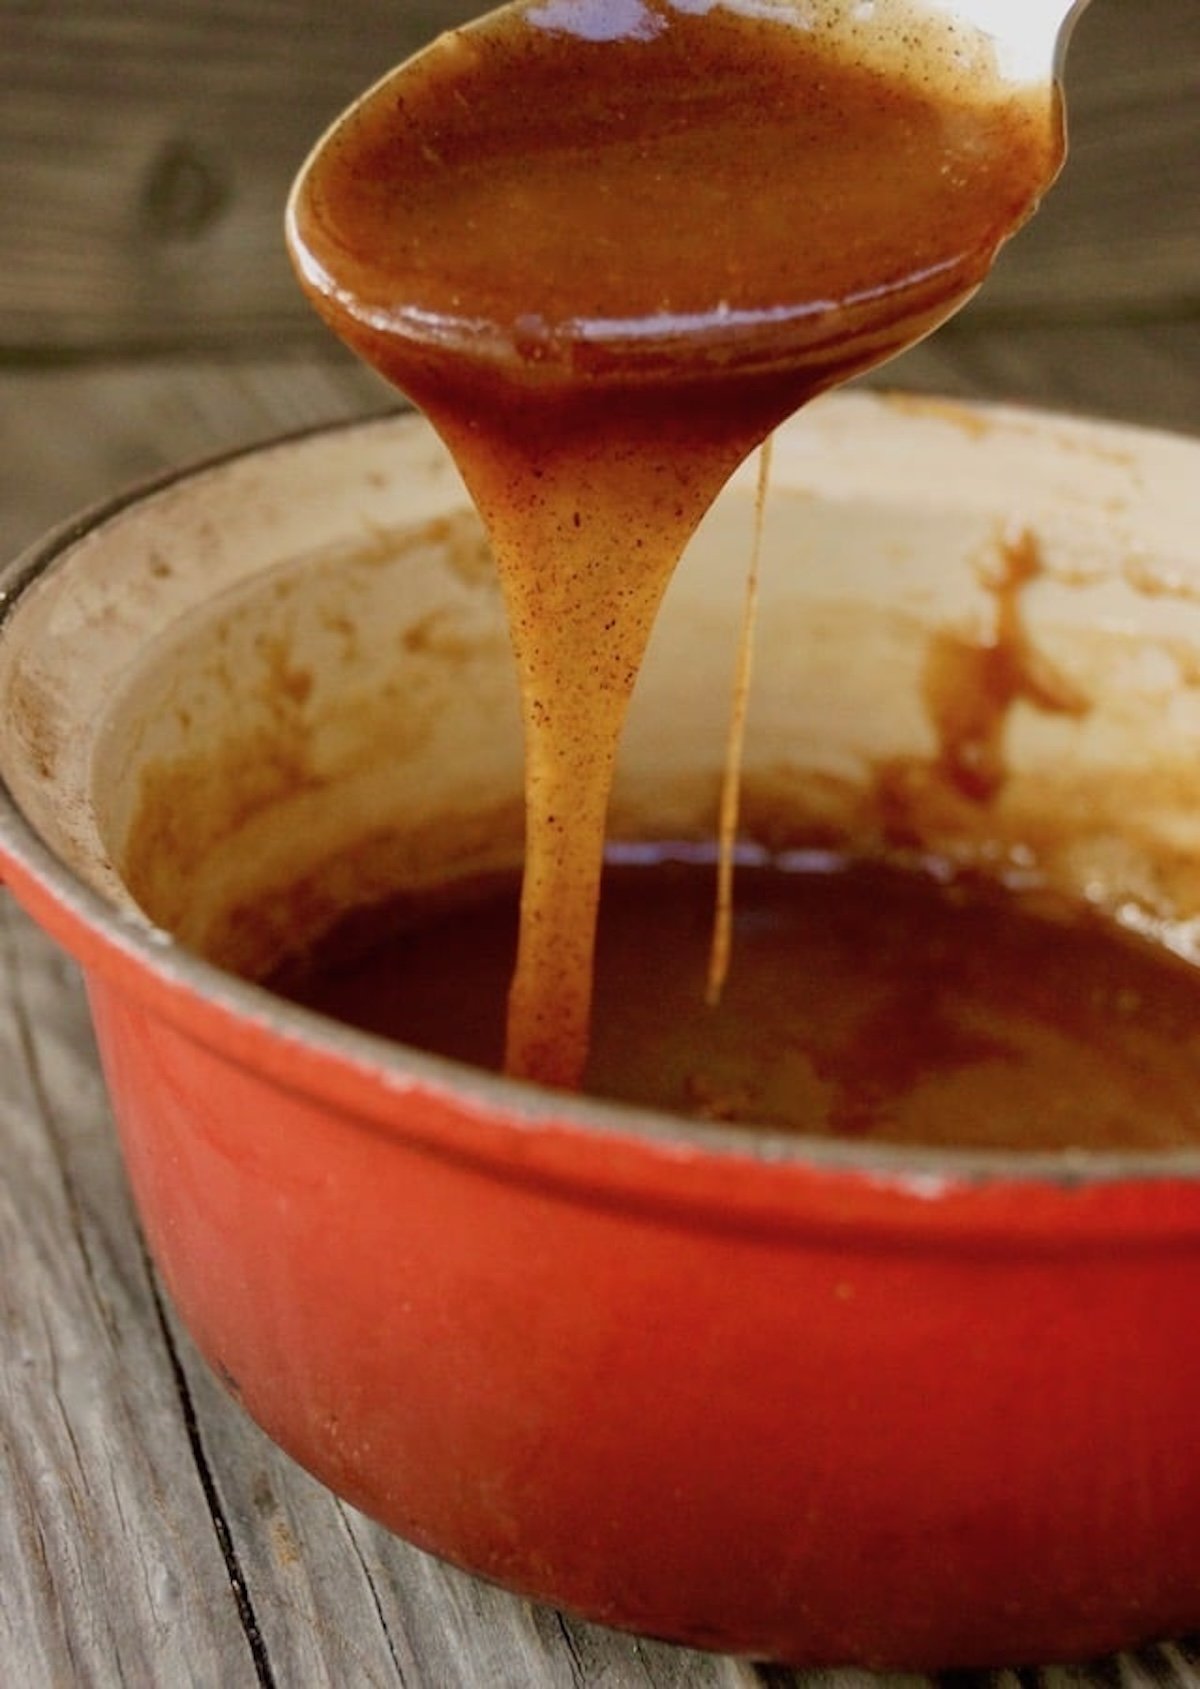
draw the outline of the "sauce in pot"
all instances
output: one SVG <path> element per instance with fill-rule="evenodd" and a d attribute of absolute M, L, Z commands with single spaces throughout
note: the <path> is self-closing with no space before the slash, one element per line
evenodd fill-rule
<path fill-rule="evenodd" d="M 718 1009 L 705 1003 L 704 967 L 711 915 L 712 861 L 692 851 L 646 848 L 609 862 L 601 907 L 588 1090 L 597 1095 L 723 1121 L 894 1143 L 1002 1149 L 1160 1149 L 1200 1143 L 1200 971 L 1078 905 L 1015 893 L 985 879 L 932 873 L 813 852 L 739 864 L 735 933 L 738 960 Z M 284 995 L 356 1026 L 481 1066 L 498 1067 L 503 1045 L 503 999 L 517 923 L 516 880 L 476 882 L 345 922 L 305 964 L 281 971 L 271 983 Z"/>

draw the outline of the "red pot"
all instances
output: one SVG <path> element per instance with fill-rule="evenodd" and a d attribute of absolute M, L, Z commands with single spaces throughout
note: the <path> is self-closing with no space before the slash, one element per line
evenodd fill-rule
<path fill-rule="evenodd" d="M 234 977 L 326 921 L 337 902 L 511 856 L 519 846 L 517 723 L 495 590 L 455 478 L 423 424 L 410 417 L 283 442 L 161 486 L 55 537 L 8 573 L 0 638 L 0 859 L 9 889 L 83 966 L 130 1177 L 154 1256 L 196 1342 L 252 1415 L 321 1480 L 416 1543 L 519 1590 L 620 1627 L 790 1662 L 936 1667 L 1077 1658 L 1200 1625 L 1200 1345 L 1200 1157 L 901 1150 L 732 1130 L 538 1092 L 340 1029 Z M 747 782 L 825 825 L 867 826 L 881 766 L 926 766 L 935 752 L 920 695 L 921 654 L 936 627 L 987 628 L 987 556 L 1016 530 L 1036 536 L 1044 568 L 1023 601 L 1028 634 L 1089 701 L 1081 715 L 1018 707 L 1007 727 L 1007 785 L 985 814 L 913 803 L 928 848 L 967 858 L 1000 851 L 1189 947 L 1200 907 L 1200 824 L 1182 773 L 1195 761 L 1200 565 L 1190 514 L 1200 443 L 1019 413 L 858 398 L 827 400 L 783 433 L 767 547 L 767 600 Z M 752 486 L 737 481 L 680 571 L 631 731 L 613 825 L 626 834 L 707 826 L 723 739 L 721 723 Z"/>

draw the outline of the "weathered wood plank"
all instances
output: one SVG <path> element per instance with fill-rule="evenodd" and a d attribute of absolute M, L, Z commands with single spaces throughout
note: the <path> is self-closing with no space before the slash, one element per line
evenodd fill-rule
<path fill-rule="evenodd" d="M 0 0 L 5 40 L 5 97 L 0 106 L 0 348 L 59 357 L 71 349 L 269 346 L 320 335 L 291 281 L 279 226 L 287 184 L 322 126 L 361 88 L 435 31 L 483 9 L 482 0 L 405 0 L 402 5 L 343 4 L 333 20 L 324 0 L 112 0 L 74 0 L 51 7 Z M 1070 166 L 1042 214 L 1014 245 L 977 307 L 983 315 L 1048 314 L 1067 322 L 1104 312 L 1175 314 L 1200 308 L 1200 136 L 1194 104 L 1200 75 L 1200 9 L 1193 0 L 1097 0 L 1080 26 L 1069 64 L 1074 148 Z"/>
<path fill-rule="evenodd" d="M 251 1661 L 216 1535 L 196 1475 L 173 1376 L 164 1352 L 152 1285 L 114 1149 L 81 993 L 68 964 L 4 901 L 0 903 L 0 1228 L 0 1680 L 16 1685 L 228 1683 Z"/>
<path fill-rule="evenodd" d="M 1191 0 L 1154 0 L 1133 6 L 1114 0 L 1096 0 L 1080 22 L 1066 65 L 1070 155 L 1063 175 L 1042 209 L 1002 259 L 980 302 L 983 312 L 999 320 L 1018 315 L 1071 323 L 1109 314 L 1195 313 L 1200 307 L 1200 130 L 1195 117 L 1200 85 L 1200 8 Z"/>
<path fill-rule="evenodd" d="M 326 360 L 271 359 L 224 362 L 178 359 L 142 364 L 33 371 L 0 369 L 0 556 L 7 557 L 85 507 L 147 477 L 277 434 L 396 406 L 398 396 L 351 359 L 334 356 Z"/>
<path fill-rule="evenodd" d="M 956 396 L 1047 406 L 1150 426 L 1200 432 L 1200 319 L 1129 324 L 993 324 L 971 307 L 923 345 L 880 372 L 874 383 Z"/>
<path fill-rule="evenodd" d="M 0 344 L 26 346 L 193 344 L 228 335 L 260 340 L 302 320 L 282 252 L 281 225 L 285 186 L 323 126 L 347 99 L 443 26 L 471 15 L 471 0 L 405 0 L 401 6 L 341 5 L 334 18 L 324 0 L 226 0 L 217 8 L 196 0 L 79 0 L 53 7 L 12 5 L 5 3 L 6 90 L 0 118 L 0 202 L 6 263 L 0 283 Z"/>

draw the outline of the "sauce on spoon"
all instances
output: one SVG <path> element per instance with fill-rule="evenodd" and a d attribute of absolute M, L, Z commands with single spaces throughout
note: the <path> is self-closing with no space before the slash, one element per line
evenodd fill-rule
<path fill-rule="evenodd" d="M 527 840 L 517 961 L 509 999 L 506 1070 L 554 1086 L 577 1087 L 586 1064 L 595 931 L 607 806 L 620 731 L 656 611 L 686 541 L 732 470 L 785 417 L 811 397 L 919 340 L 968 298 L 1054 176 L 1064 153 L 1060 106 L 1052 86 L 1015 89 L 1000 78 L 986 40 L 891 0 L 806 6 L 791 0 L 525 0 L 442 39 L 377 86 L 323 140 L 298 181 L 289 209 L 289 242 L 302 282 L 335 331 L 422 407 L 451 449 L 488 528 L 502 578 L 522 693 L 526 749 Z"/>

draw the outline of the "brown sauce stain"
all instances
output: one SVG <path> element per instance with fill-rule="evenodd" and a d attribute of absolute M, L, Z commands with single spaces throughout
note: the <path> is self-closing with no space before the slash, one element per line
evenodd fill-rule
<path fill-rule="evenodd" d="M 320 786 L 311 766 L 307 733 L 302 729 L 282 733 L 277 720 L 223 744 L 208 744 L 195 751 L 150 763 L 141 771 L 139 800 L 122 857 L 122 875 L 137 901 L 164 925 L 175 931 L 186 907 L 189 881 L 200 871 L 219 841 L 236 836 L 258 816 L 268 816 L 282 801 Z"/>
<path fill-rule="evenodd" d="M 1049 713 L 1081 716 L 1089 709 L 1089 700 L 1036 649 L 1028 632 L 1022 606 L 1023 593 L 1044 571 L 1041 550 L 1034 534 L 1027 530 L 1000 546 L 998 567 L 982 576 L 995 605 L 993 628 L 979 640 L 948 629 L 936 634 L 930 644 L 923 680 L 924 699 L 939 745 L 936 769 L 943 780 L 974 803 L 987 804 L 1006 781 L 1005 735 L 1010 712 L 1020 700 Z"/>
<path fill-rule="evenodd" d="M 986 440 L 993 433 L 994 425 L 985 412 L 942 398 L 898 392 L 886 392 L 879 395 L 889 408 L 901 414 L 920 419 L 926 418 L 945 423 L 955 428 L 967 438 L 976 442 Z"/>
<path fill-rule="evenodd" d="M 258 653 L 266 672 L 262 689 L 277 708 L 302 708 L 309 700 L 313 691 L 314 679 L 311 669 L 298 665 L 293 659 L 289 643 L 286 637 L 263 633 L 256 642 Z"/>

